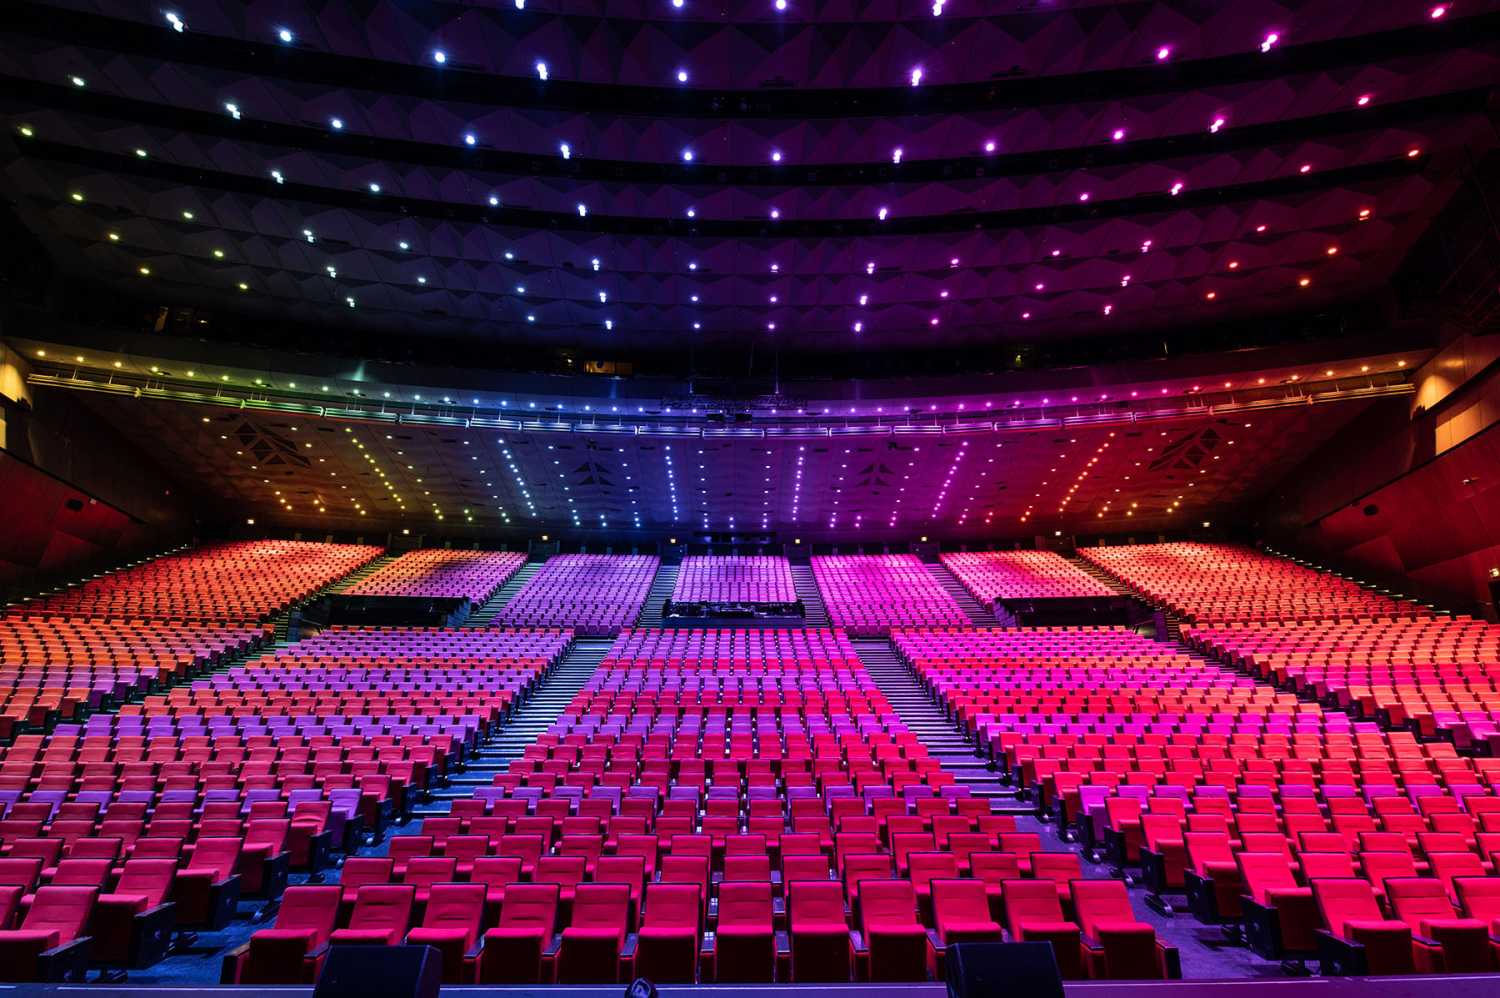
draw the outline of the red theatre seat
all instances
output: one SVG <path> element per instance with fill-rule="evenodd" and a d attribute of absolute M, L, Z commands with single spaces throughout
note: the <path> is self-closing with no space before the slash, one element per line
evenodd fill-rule
<path fill-rule="evenodd" d="M 773 925 L 774 910 L 770 883 L 768 879 L 762 882 L 748 881 L 726 881 L 720 885 L 717 930 L 714 942 L 714 974 L 716 982 L 771 982 L 775 977 L 776 946 Z"/>
<path fill-rule="evenodd" d="M 46 886 L 38 889 L 19 929 L 0 932 L 0 980 L 13 982 L 83 980 L 88 959 L 89 937 L 82 935 L 97 902 L 100 888 L 81 886 Z"/>
<path fill-rule="evenodd" d="M 1358 879 L 1319 879 L 1312 881 L 1312 892 L 1327 928 L 1320 931 L 1320 957 L 1324 972 L 1341 975 L 1383 975 L 1412 973 L 1414 969 L 1411 929 L 1406 922 L 1386 919 L 1369 882 Z"/>
<path fill-rule="evenodd" d="M 439 883 L 431 886 L 421 925 L 407 933 L 407 944 L 431 946 L 441 954 L 444 983 L 462 983 L 473 979 L 475 962 L 478 955 L 477 946 L 485 909 L 486 887 L 478 884 Z"/>
<path fill-rule="evenodd" d="M 478 974 L 479 984 L 546 984 L 548 975 L 543 956 L 550 953 L 560 903 L 558 885 L 512 883 L 506 887 L 498 925 L 484 934 Z"/>

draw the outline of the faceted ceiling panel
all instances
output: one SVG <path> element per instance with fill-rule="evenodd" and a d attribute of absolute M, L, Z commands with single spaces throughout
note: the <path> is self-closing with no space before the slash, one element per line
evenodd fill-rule
<path fill-rule="evenodd" d="M 338 323 L 382 334 L 464 336 L 477 346 L 530 345 L 669 349 L 762 343 L 792 352 L 965 346 L 1207 324 L 1354 301 L 1379 289 L 1452 192 L 1467 158 L 1495 142 L 1484 113 L 1500 71 L 1500 0 L 1431 3 L 1265 2 L 813 2 L 626 0 L 421 4 L 344 0 L 302 5 L 213 0 L 178 5 L 56 0 L 0 7 L 0 113 L 11 126 L 0 148 L 8 197 L 63 267 L 142 293 L 284 321 Z"/>

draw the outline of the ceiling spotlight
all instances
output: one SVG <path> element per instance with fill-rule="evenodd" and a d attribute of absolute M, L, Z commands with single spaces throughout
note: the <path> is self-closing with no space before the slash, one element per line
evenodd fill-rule
<path fill-rule="evenodd" d="M 596 257 L 591 259 L 591 263 L 592 269 L 597 273 L 600 269 L 600 260 Z"/>
<path fill-rule="evenodd" d="M 612 331 L 613 327 L 613 319 L 606 319 L 604 323 L 606 330 Z"/>
<path fill-rule="evenodd" d="M 1087 202 L 1091 196 L 1089 192 L 1083 192 L 1079 194 L 1078 199 L 1081 202 Z"/>
<path fill-rule="evenodd" d="M 684 83 L 688 82 L 688 73 L 686 69 L 679 69 L 676 74 L 676 78 L 679 83 Z"/>
<path fill-rule="evenodd" d="M 566 160 L 571 158 L 571 148 L 569 143 L 562 142 L 559 147 L 562 157 Z"/>
<path fill-rule="evenodd" d="M 1113 131 L 1111 136 L 1112 140 L 1118 142 L 1123 140 L 1126 136 L 1126 131 L 1122 128 L 1118 128 Z"/>
<path fill-rule="evenodd" d="M 1372 101 L 1372 94 L 1361 94 L 1356 100 L 1355 104 L 1359 107 L 1365 107 Z"/>
<path fill-rule="evenodd" d="M 277 35 L 280 41 L 287 44 L 292 43 L 295 39 L 293 32 L 284 27 L 278 30 Z"/>
<path fill-rule="evenodd" d="M 471 147 L 475 146 L 477 142 L 477 138 L 475 134 L 471 132 L 466 132 L 463 137 L 463 140 L 466 145 Z"/>
<path fill-rule="evenodd" d="M 684 149 L 681 154 L 684 162 L 692 162 L 694 159 L 694 152 L 690 149 Z"/>
<path fill-rule="evenodd" d="M 877 212 L 877 216 L 880 221 L 885 221 L 888 215 L 888 208 L 882 205 Z"/>
<path fill-rule="evenodd" d="M 435 63 L 441 65 L 445 64 L 447 60 L 446 51 L 439 49 L 433 51 L 432 58 Z"/>
<path fill-rule="evenodd" d="M 1429 10 L 1429 15 L 1432 20 L 1438 20 L 1444 17 L 1448 10 L 1447 5 L 1440 4 L 1433 7 Z"/>
<path fill-rule="evenodd" d="M 686 211 L 686 216 L 690 219 L 696 218 L 696 211 L 694 207 L 689 207 Z"/>
<path fill-rule="evenodd" d="M 146 150 L 142 148 L 136 148 L 134 151 L 136 156 L 140 158 L 147 158 L 148 154 Z"/>
<path fill-rule="evenodd" d="M 1169 59 L 1171 55 L 1171 47 L 1163 45 L 1157 49 L 1155 55 L 1157 61 L 1165 61 Z"/>
<path fill-rule="evenodd" d="M 1260 50 L 1264 53 L 1269 52 L 1280 40 L 1278 32 L 1270 32 L 1265 36 L 1260 45 Z"/>
<path fill-rule="evenodd" d="M 779 208 L 772 208 L 770 212 L 770 218 L 773 220 L 779 220 L 780 216 Z"/>
<path fill-rule="evenodd" d="M 1182 191 L 1184 184 L 1180 181 L 1174 183 L 1170 189 L 1170 194 L 1173 196 L 1177 196 Z"/>
<path fill-rule="evenodd" d="M 381 193 L 382 188 L 380 184 L 372 181 L 368 185 L 368 189 L 371 193 L 376 194 Z"/>
<path fill-rule="evenodd" d="M 914 87 L 919 86 L 923 77 L 923 69 L 920 65 L 910 70 L 910 85 Z"/>
<path fill-rule="evenodd" d="M 853 332 L 858 333 L 862 332 L 863 325 L 862 322 L 856 321 L 853 325 Z"/>
<path fill-rule="evenodd" d="M 781 151 L 773 149 L 770 154 L 771 161 L 775 163 L 781 162 L 782 158 Z"/>
<path fill-rule="evenodd" d="M 1220 115 L 1212 121 L 1209 127 L 1209 131 L 1212 133 L 1216 133 L 1224 127 L 1226 123 L 1226 119 Z"/>
<path fill-rule="evenodd" d="M 343 129 L 344 125 L 343 120 L 337 117 L 331 118 L 329 123 L 331 128 L 336 131 Z"/>
<path fill-rule="evenodd" d="M 581 217 L 586 217 L 588 212 L 586 205 L 580 202 L 576 206 L 577 213 Z"/>
<path fill-rule="evenodd" d="M 787 0 L 775 0 L 774 5 L 775 9 L 779 12 L 785 11 L 787 8 Z"/>
<path fill-rule="evenodd" d="M 682 9 L 684 5 L 684 0 L 671 0 L 672 6 L 677 9 Z"/>
<path fill-rule="evenodd" d="M 225 110 L 236 120 L 240 119 L 241 113 L 237 104 L 233 102 L 226 102 L 224 105 Z"/>
<path fill-rule="evenodd" d="M 82 88 L 86 86 L 86 80 L 80 76 L 74 75 L 69 78 L 75 87 Z"/>
<path fill-rule="evenodd" d="M 492 207 L 498 207 L 500 203 L 498 196 L 492 194 L 488 198 L 488 204 Z"/>
<path fill-rule="evenodd" d="M 181 33 L 185 30 L 185 24 L 177 13 L 169 11 L 164 13 L 165 18 L 176 32 Z"/>
<path fill-rule="evenodd" d="M 279 184 L 284 184 L 284 176 L 279 169 L 271 169 L 271 175 L 275 182 Z"/>
<path fill-rule="evenodd" d="M 901 163 L 904 152 L 903 147 L 896 147 L 892 152 L 892 159 L 893 163 L 898 165 Z"/>
<path fill-rule="evenodd" d="M 548 66 L 546 62 L 538 60 L 535 64 L 535 70 L 540 80 L 544 81 L 548 80 Z"/>

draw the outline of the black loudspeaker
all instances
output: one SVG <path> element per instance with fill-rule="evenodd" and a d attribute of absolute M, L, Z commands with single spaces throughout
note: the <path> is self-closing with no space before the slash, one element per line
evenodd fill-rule
<path fill-rule="evenodd" d="M 946 983 L 950 998 L 985 998 L 1001 994 L 1012 995 L 1016 998 L 1064 998 L 1062 980 L 1051 944 L 1046 942 L 1023 943 L 962 943 L 949 947 L 946 954 Z"/>
<path fill-rule="evenodd" d="M 365 998 L 377 994 L 384 998 L 438 998 L 442 974 L 441 958 L 435 949 L 425 946 L 387 946 L 343 945 L 330 948 L 313 992 L 314 998 Z"/>

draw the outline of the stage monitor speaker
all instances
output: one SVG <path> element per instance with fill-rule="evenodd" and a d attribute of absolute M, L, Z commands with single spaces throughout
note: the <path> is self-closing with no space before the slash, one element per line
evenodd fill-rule
<path fill-rule="evenodd" d="M 983 998 L 1003 994 L 1017 998 L 1064 998 L 1062 979 L 1051 944 L 1046 942 L 1006 943 L 975 943 L 957 944 L 948 948 L 946 956 L 946 982 L 950 998 Z"/>
<path fill-rule="evenodd" d="M 384 998 L 438 998 L 442 975 L 442 962 L 439 953 L 430 947 L 409 945 L 391 946 L 343 945 L 330 948 L 315 986 L 313 998 L 364 998 L 371 995 L 380 995 Z"/>

